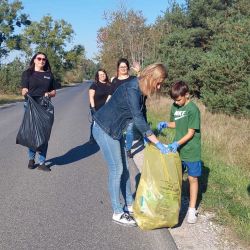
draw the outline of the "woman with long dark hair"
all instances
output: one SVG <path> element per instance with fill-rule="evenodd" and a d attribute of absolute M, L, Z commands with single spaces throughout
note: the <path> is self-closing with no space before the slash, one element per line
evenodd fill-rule
<path fill-rule="evenodd" d="M 39 102 L 39 98 L 44 96 L 50 98 L 56 96 L 56 86 L 53 74 L 52 74 L 50 65 L 46 54 L 42 52 L 37 52 L 32 58 L 29 64 L 28 69 L 23 72 L 21 86 L 22 84 L 22 94 L 25 98 L 24 107 L 28 106 L 27 105 L 27 99 L 26 95 L 29 94 L 35 101 Z M 47 155 L 48 143 L 45 143 L 42 147 L 38 153 L 39 154 L 38 161 L 38 165 L 39 163 L 38 169 L 46 171 L 51 171 L 50 168 L 45 165 L 46 155 Z M 29 159 L 28 166 L 29 169 L 35 169 L 35 160 L 36 152 L 29 147 L 28 154 Z"/>
<path fill-rule="evenodd" d="M 95 75 L 95 82 L 90 86 L 89 91 L 89 98 L 91 115 L 92 115 L 97 111 L 105 104 L 112 92 L 111 91 L 111 87 L 109 79 L 107 74 L 105 70 L 103 69 L 98 69 L 98 70 Z M 95 141 L 92 134 L 93 120 L 91 123 L 91 132 L 90 136 L 89 143 L 94 143 Z"/>

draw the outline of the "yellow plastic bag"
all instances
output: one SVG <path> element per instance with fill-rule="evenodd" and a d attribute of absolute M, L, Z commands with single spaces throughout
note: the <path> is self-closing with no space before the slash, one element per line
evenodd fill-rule
<path fill-rule="evenodd" d="M 165 155 L 160 152 L 156 147 L 151 144 L 146 146 L 144 153 L 144 161 L 140 180 L 136 194 L 134 205 L 133 204 L 134 217 L 139 227 L 144 230 L 147 230 L 165 227 L 172 227 L 178 223 L 179 214 L 181 198 L 181 191 L 182 177 L 181 162 L 178 153 L 170 153 Z"/>

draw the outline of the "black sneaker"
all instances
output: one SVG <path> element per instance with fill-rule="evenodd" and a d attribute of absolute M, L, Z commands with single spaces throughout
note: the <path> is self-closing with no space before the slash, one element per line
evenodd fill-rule
<path fill-rule="evenodd" d="M 114 213 L 112 217 L 113 221 L 114 222 L 124 226 L 135 227 L 137 226 L 136 222 L 133 217 L 128 214 L 129 213 L 124 213 L 118 214 Z"/>
<path fill-rule="evenodd" d="M 38 166 L 37 169 L 40 170 L 47 171 L 48 172 L 52 170 L 47 166 L 44 164 L 42 164 Z"/>
<path fill-rule="evenodd" d="M 128 158 L 133 158 L 133 153 L 132 155 L 131 150 L 127 150 L 127 154 Z"/>
<path fill-rule="evenodd" d="M 35 161 L 33 160 L 29 160 L 28 167 L 30 169 L 34 169 L 35 167 Z"/>

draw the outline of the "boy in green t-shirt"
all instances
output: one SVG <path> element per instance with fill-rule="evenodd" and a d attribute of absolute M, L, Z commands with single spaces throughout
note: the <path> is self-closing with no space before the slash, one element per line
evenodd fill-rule
<path fill-rule="evenodd" d="M 189 89 L 187 84 L 183 81 L 179 81 L 174 83 L 171 87 L 170 91 L 170 95 L 174 102 L 171 108 L 170 122 L 158 122 L 158 130 L 165 128 L 175 128 L 176 130 L 175 138 L 173 143 L 168 145 L 172 152 L 179 151 L 183 169 L 187 169 L 188 173 L 188 178 L 190 185 L 190 200 L 187 219 L 187 223 L 196 223 L 197 219 L 196 203 L 197 199 L 198 191 L 198 177 L 201 176 L 201 144 L 200 121 L 200 113 L 199 109 L 189 98 Z"/>

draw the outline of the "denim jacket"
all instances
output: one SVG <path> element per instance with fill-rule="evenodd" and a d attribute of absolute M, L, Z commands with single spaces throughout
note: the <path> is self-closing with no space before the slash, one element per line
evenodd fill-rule
<path fill-rule="evenodd" d="M 116 89 L 109 101 L 96 112 L 93 116 L 94 121 L 108 134 L 114 139 L 121 139 L 123 132 L 129 123 L 133 122 L 136 127 L 143 136 L 149 136 L 153 134 L 143 115 L 141 99 L 142 94 L 139 88 L 139 83 L 137 78 L 133 78 Z"/>

